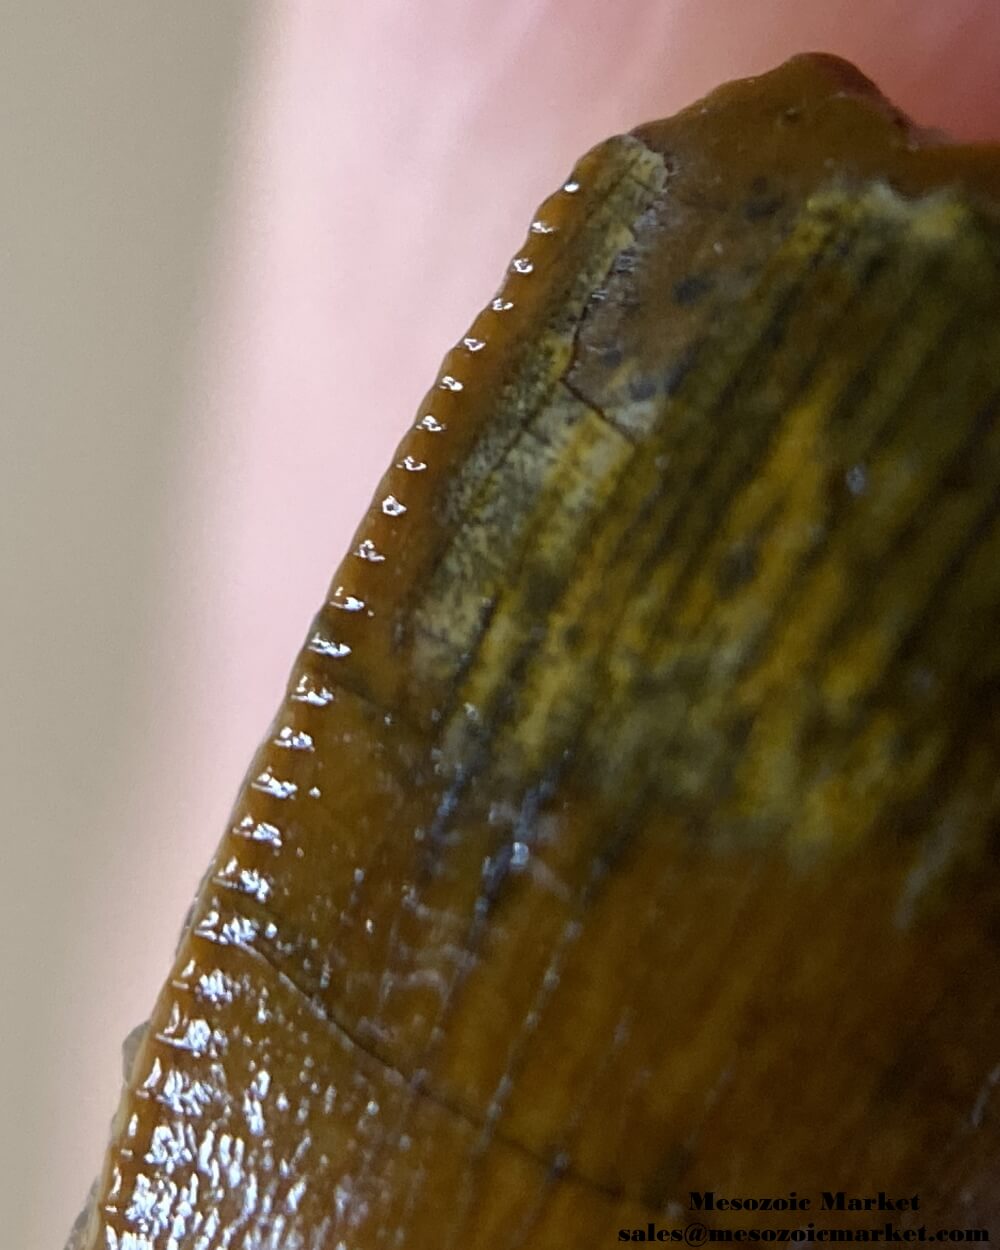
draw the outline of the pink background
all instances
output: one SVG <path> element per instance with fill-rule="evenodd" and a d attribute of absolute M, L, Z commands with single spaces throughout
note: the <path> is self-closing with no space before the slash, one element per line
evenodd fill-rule
<path fill-rule="evenodd" d="M 242 773 L 278 702 L 286 673 L 360 513 L 444 353 L 493 291 L 539 200 L 557 185 L 577 155 L 606 135 L 678 109 L 722 80 L 765 70 L 798 50 L 823 49 L 851 58 L 917 119 L 969 138 L 1000 137 L 1000 9 L 994 0 L 822 0 L 818 3 L 734 0 L 526 0 L 347 5 L 302 1 L 250 7 L 247 30 L 235 4 L 206 22 L 203 4 L 171 0 L 171 20 L 191 29 L 159 104 L 198 100 L 178 134 L 177 188 L 202 188 L 197 215 L 181 220 L 169 247 L 125 251 L 113 229 L 93 230 L 105 252 L 81 283 L 85 300 L 117 265 L 143 277 L 129 306 L 140 329 L 132 357 L 111 333 L 97 338 L 92 352 L 54 358 L 50 368 L 111 373 L 143 360 L 146 391 L 172 380 L 155 455 L 123 446 L 129 440 L 96 417 L 93 453 L 105 459 L 114 509 L 81 508 L 79 469 L 35 483 L 41 524 L 17 548 L 13 575 L 29 600 L 20 636 L 12 624 L 14 703 L 57 712 L 61 726 L 27 747 L 16 723 L 4 758 L 27 798 L 12 820 L 17 861 L 7 869 L 5 1079 L 8 1245 L 59 1247 L 95 1171 L 117 1093 L 119 1041 L 150 1007 L 192 892 L 222 830 Z M 163 309 L 147 298 L 153 273 L 178 265 L 191 277 L 171 306 L 176 330 L 168 360 L 141 354 L 165 324 Z M 96 73 L 79 91 L 100 91 L 101 58 L 126 66 L 146 35 L 104 5 L 111 40 L 95 45 Z M 137 537 L 100 580 L 76 576 L 89 551 L 111 549 L 130 532 Z M 53 228 L 70 231 L 96 209 L 83 197 Z M 159 171 L 171 152 L 147 153 L 138 135 L 134 158 Z M 79 386 L 66 384 L 65 421 L 79 421 Z M 132 105 L 127 90 L 108 109 L 109 125 Z M 220 51 L 199 59 L 199 23 Z M 76 595 L 96 595 L 81 624 Z M 199 143 L 210 156 L 199 168 L 188 155 Z M 24 394 L 37 395 L 38 378 L 24 374 Z M 71 298 L 53 277 L 53 301 Z M 69 649 L 81 662 L 52 666 Z M 53 563 L 38 573 L 41 549 Z"/>

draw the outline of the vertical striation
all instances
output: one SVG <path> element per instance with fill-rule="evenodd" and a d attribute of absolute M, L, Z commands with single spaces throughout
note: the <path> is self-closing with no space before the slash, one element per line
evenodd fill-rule
<path fill-rule="evenodd" d="M 615 1243 L 622 1228 L 681 1227 L 691 1190 L 741 1195 L 919 1193 L 922 1205 L 898 1226 L 984 1226 L 999 1219 L 996 1039 L 1000 1030 L 998 606 L 1000 595 L 1000 152 L 944 145 L 912 128 L 855 70 L 828 57 L 803 57 L 591 151 L 538 213 L 499 291 L 449 355 L 375 495 L 294 666 L 286 699 L 254 762 L 134 1057 L 93 1205 L 77 1236 L 81 1250 L 555 1250 Z M 749 1224 L 799 1226 L 797 1214 Z"/>

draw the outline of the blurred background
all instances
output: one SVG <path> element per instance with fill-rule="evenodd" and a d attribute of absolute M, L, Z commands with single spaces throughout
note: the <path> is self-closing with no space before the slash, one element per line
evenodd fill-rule
<path fill-rule="evenodd" d="M 0 420 L 0 784 L 6 818 L 0 844 L 0 1199 L 6 1244 L 17 1250 L 58 1250 L 96 1172 L 118 1092 L 121 1038 L 146 1015 L 169 963 L 184 912 L 223 828 L 243 772 L 278 702 L 287 671 L 363 507 L 445 351 L 492 293 L 539 200 L 557 185 L 577 155 L 605 135 L 676 110 L 724 79 L 765 70 L 795 52 L 819 47 L 852 58 L 919 120 L 976 140 L 1000 136 L 1000 10 L 994 0 L 761 0 L 630 0 L 614 6 L 598 0 L 428 0 L 419 6 L 235 0 L 91 0 L 85 5 L 7 7 L 0 19 L 0 248 L 4 411 Z"/>

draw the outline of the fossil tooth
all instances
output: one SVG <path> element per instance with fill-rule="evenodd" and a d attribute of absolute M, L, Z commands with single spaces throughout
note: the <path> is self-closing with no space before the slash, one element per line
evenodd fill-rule
<path fill-rule="evenodd" d="M 1000 630 L 1000 151 L 949 145 L 908 125 L 857 71 L 829 57 L 806 57 L 593 149 L 539 211 L 498 292 L 445 361 L 360 526 L 294 668 L 273 735 L 259 750 L 133 1059 L 81 1250 L 376 1250 L 550 1250 L 611 1245 L 621 1230 L 682 1227 L 690 1192 L 808 1195 L 818 1225 L 820 1193 L 919 1195 L 921 1224 L 969 1227 L 1000 1221 L 997 1039 L 1000 1035 Z M 728 1212 L 700 1216 L 709 1227 L 734 1227 Z M 798 1228 L 800 1211 L 767 1222 Z"/>

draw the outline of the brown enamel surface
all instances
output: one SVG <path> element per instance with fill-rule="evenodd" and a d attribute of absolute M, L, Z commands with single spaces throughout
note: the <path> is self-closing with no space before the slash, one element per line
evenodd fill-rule
<path fill-rule="evenodd" d="M 996 872 L 1000 562 L 1000 153 L 925 140 L 842 62 L 807 57 L 593 150 L 539 212 L 502 288 L 449 356 L 377 491 L 292 672 L 287 697 L 249 773 L 133 1062 L 83 1247 L 140 1250 L 599 1247 L 652 1220 L 682 1228 L 690 1190 L 730 1195 L 920 1193 L 922 1206 L 901 1223 L 970 1226 L 1000 1221 L 1000 1120 L 993 1101 L 1000 1019 L 1000 875 Z M 753 1216 L 743 1226 L 805 1222 Z"/>

